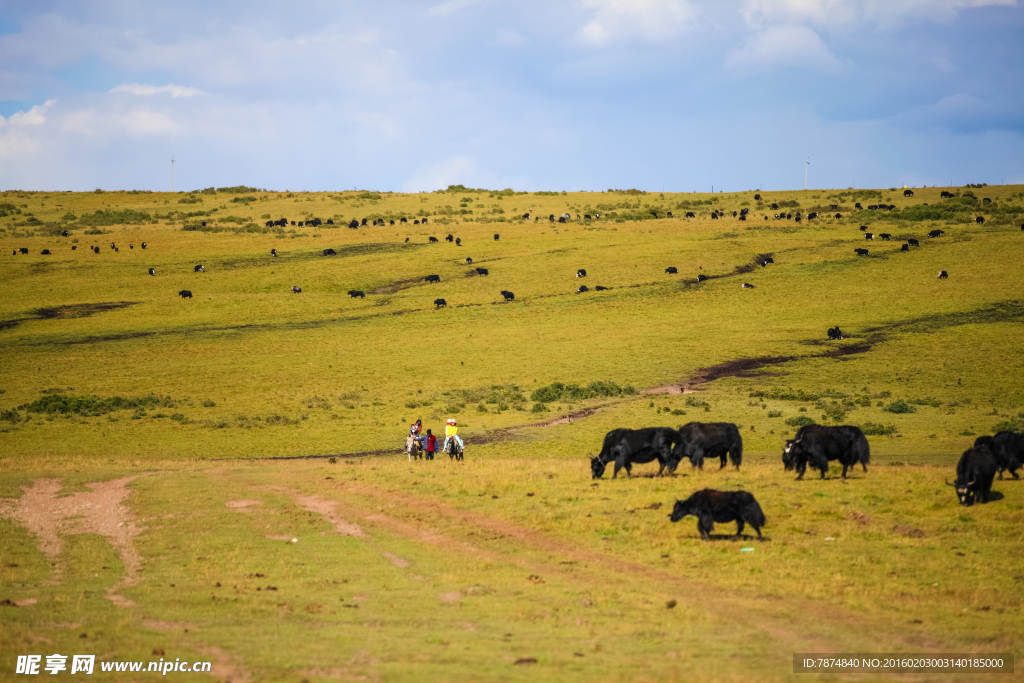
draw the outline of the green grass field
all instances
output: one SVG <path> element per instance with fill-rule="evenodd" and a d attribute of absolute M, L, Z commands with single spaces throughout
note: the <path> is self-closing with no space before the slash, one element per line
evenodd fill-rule
<path fill-rule="evenodd" d="M 1024 253 L 1024 187 L 889 190 L 706 194 L 616 192 L 516 194 L 458 189 L 430 194 L 266 192 L 243 187 L 215 193 L 0 193 L 0 265 L 9 295 L 0 302 L 0 611 L 0 681 L 12 678 L 18 654 L 96 654 L 98 661 L 212 660 L 217 680 L 734 680 L 791 678 L 795 652 L 1019 653 L 1024 483 L 997 480 L 991 503 L 963 509 L 944 482 L 977 435 L 1024 427 L 1021 264 Z M 693 420 L 738 423 L 746 452 L 741 470 L 680 471 L 660 480 L 644 465 L 633 479 L 591 481 L 588 460 L 613 427 L 677 426 Z M 801 419 L 863 427 L 873 454 L 869 472 L 796 482 L 780 465 L 781 447 Z M 674 501 L 704 487 L 749 490 L 769 518 L 764 538 L 731 539 L 732 524 L 719 525 L 715 541 L 700 542 L 693 517 L 673 526 L 667 516 Z M 401 449 L 412 420 L 440 433 L 453 415 L 467 444 L 466 462 L 408 462 Z M 773 218 L 819 210 L 815 221 Z M 836 324 L 846 339 L 829 342 L 824 331 Z M 134 680 L 129 673 L 96 673 L 110 680 Z M 263 227 L 282 216 L 297 225 Z M 336 225 L 297 226 L 316 217 Z M 571 213 L 566 225 L 546 217 Z"/>

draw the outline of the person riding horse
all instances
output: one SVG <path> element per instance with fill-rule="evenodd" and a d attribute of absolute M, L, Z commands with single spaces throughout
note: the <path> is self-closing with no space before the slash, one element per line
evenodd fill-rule
<path fill-rule="evenodd" d="M 443 450 L 447 451 L 448 445 L 451 440 L 455 440 L 459 453 L 464 453 L 464 445 L 462 439 L 458 435 L 457 421 L 453 418 L 449 418 L 446 422 L 445 434 L 446 434 Z"/>

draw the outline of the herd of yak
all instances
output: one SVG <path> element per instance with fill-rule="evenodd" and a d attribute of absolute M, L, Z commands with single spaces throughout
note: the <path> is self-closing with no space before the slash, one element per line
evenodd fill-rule
<path fill-rule="evenodd" d="M 728 459 L 738 470 L 742 461 L 742 438 L 736 424 L 691 422 L 678 428 L 658 427 L 638 429 L 616 429 L 606 433 L 600 454 L 590 460 L 593 479 L 602 477 L 608 464 L 614 463 L 613 479 L 623 468 L 630 477 L 632 465 L 659 462 L 659 476 L 666 470 L 674 471 L 683 458 L 689 459 L 692 467 L 702 470 L 705 458 L 720 458 L 720 469 L 725 467 Z M 859 427 L 846 425 L 833 427 L 811 424 L 800 428 L 793 439 L 787 440 L 782 456 L 785 470 L 797 470 L 797 480 L 802 479 L 808 466 L 821 471 L 821 479 L 825 478 L 831 460 L 842 465 L 842 478 L 858 463 L 866 473 L 870 455 L 868 441 Z M 992 436 L 980 436 L 974 446 L 963 453 L 957 465 L 955 487 L 961 505 L 972 505 L 976 497 L 986 503 L 996 474 L 1001 480 L 1006 470 L 1017 480 L 1017 471 L 1024 463 L 1024 434 L 1002 431 Z M 761 538 L 760 528 L 765 525 L 765 516 L 753 495 L 746 491 L 723 492 L 705 488 L 676 503 L 670 518 L 674 523 L 689 515 L 698 517 L 698 530 L 702 539 L 708 540 L 715 523 L 738 522 L 737 536 L 742 534 L 745 524 L 750 524 Z"/>

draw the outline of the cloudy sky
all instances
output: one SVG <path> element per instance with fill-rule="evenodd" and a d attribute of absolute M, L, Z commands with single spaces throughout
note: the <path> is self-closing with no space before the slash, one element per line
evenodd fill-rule
<path fill-rule="evenodd" d="M 1024 182 L 1024 7 L 1016 0 L 480 0 L 343 2 L 107 2 L 0 1 L 0 189 L 169 189 L 173 155 L 176 190 L 241 184 L 283 190 L 433 190 L 450 184 L 523 190 L 641 189 L 691 191 L 801 188 L 808 157 L 809 187 L 875 187 Z"/>

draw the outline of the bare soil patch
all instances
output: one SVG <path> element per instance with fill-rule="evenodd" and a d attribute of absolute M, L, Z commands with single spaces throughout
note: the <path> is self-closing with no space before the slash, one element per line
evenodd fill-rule
<path fill-rule="evenodd" d="M 258 500 L 237 500 L 233 501 L 229 501 L 225 503 L 226 507 L 233 509 L 236 509 L 242 512 L 250 512 L 247 508 L 262 505 L 262 501 Z"/>
<path fill-rule="evenodd" d="M 334 501 L 326 500 L 319 496 L 296 496 L 295 501 L 307 511 L 319 514 L 332 523 L 336 532 L 345 535 L 360 538 L 366 536 L 359 526 L 344 519 L 336 514 Z"/>
<path fill-rule="evenodd" d="M 123 503 L 130 493 L 127 485 L 137 477 L 130 476 L 110 481 L 86 484 L 92 491 L 74 493 L 68 496 L 57 497 L 62 487 L 60 480 L 41 478 L 28 487 L 22 487 L 23 495 L 20 499 L 7 499 L 0 509 L 0 514 L 21 523 L 36 536 L 38 549 L 45 554 L 54 567 L 54 580 L 58 580 L 61 572 L 59 561 L 62 548 L 61 535 L 92 533 L 104 536 L 118 552 L 125 567 L 125 577 L 108 590 L 107 598 L 120 605 L 132 605 L 130 601 L 116 593 L 121 587 L 133 585 L 136 581 L 141 558 L 133 545 L 133 539 L 144 529 L 135 523 L 128 507 Z"/>

